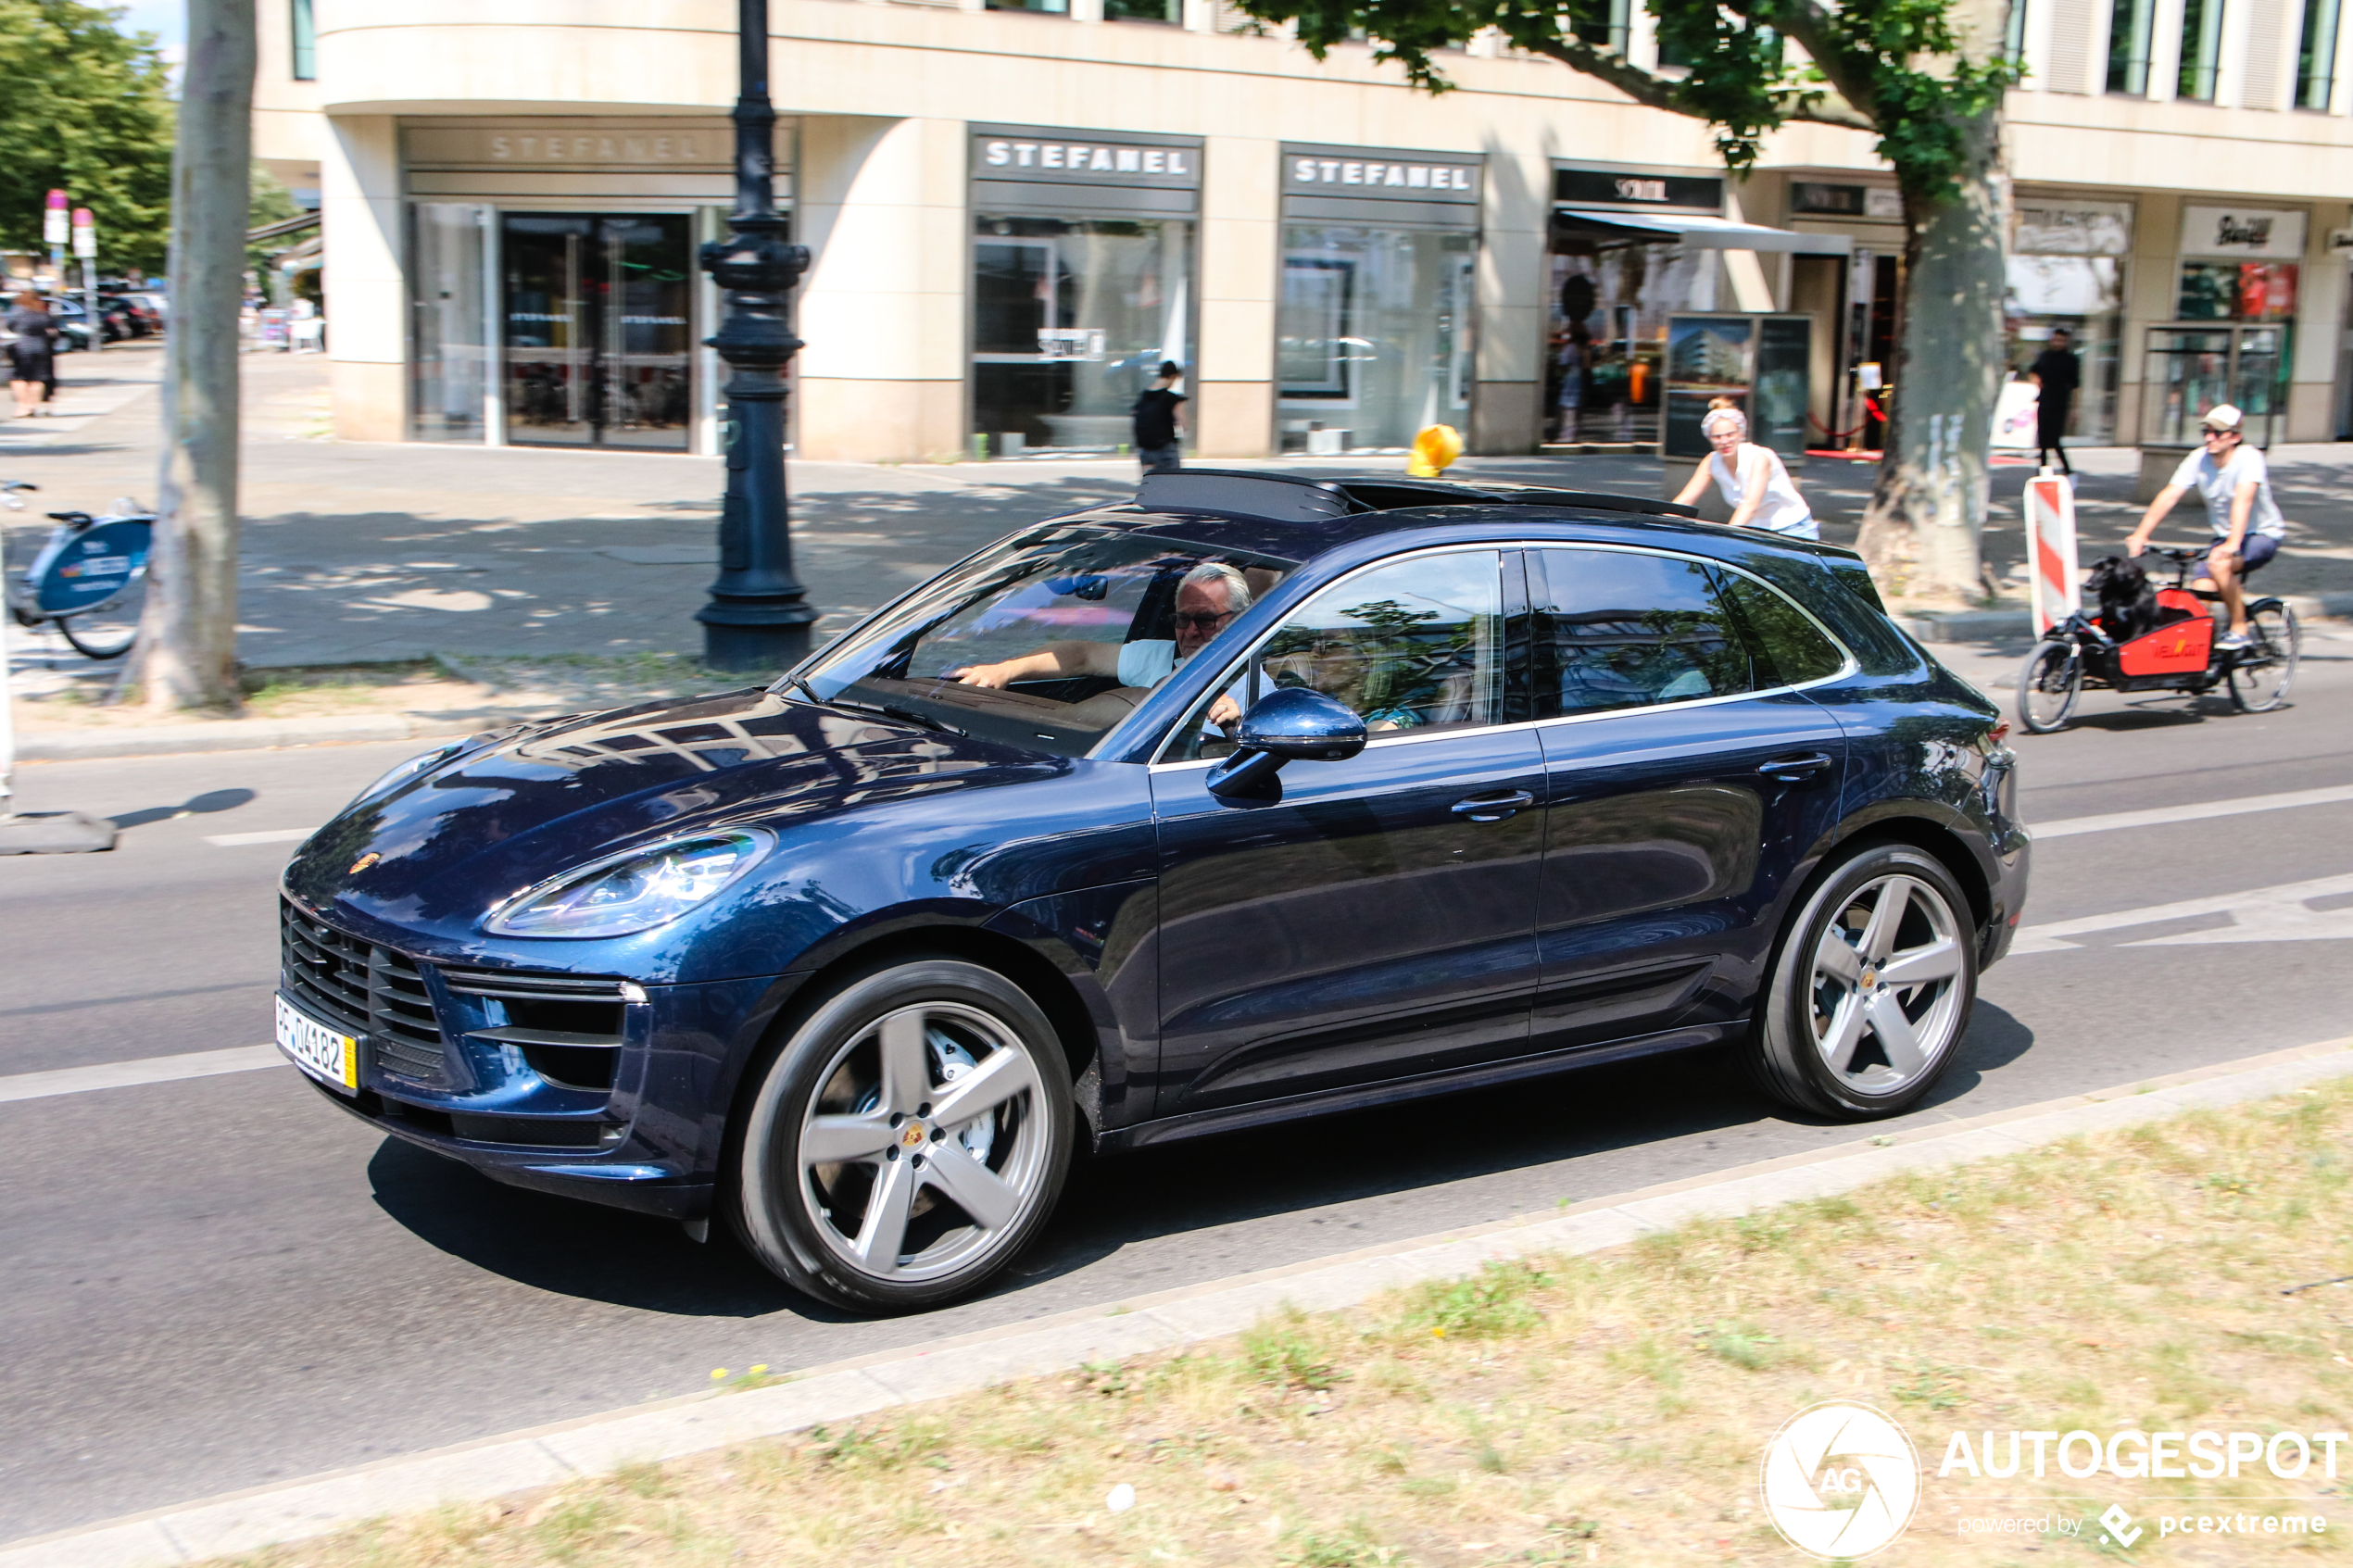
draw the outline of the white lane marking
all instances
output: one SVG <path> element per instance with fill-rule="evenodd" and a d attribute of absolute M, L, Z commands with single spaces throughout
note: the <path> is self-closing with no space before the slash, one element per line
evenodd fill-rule
<path fill-rule="evenodd" d="M 2131 947 L 2353 938 L 2353 908 L 2316 911 L 2308 903 L 2327 897 L 2353 894 L 2353 875 L 2339 875 L 2124 910 L 2020 928 L 2011 948 L 2012 954 L 2080 950 L 2073 937 L 2212 914 L 2229 914 L 2232 924 L 2120 944 Z"/>
<path fill-rule="evenodd" d="M 2073 818 L 2040 824 L 2029 824 L 2032 834 L 2037 840 L 2323 804 L 2353 801 L 2353 785 L 2342 785 L 2156 809 Z"/>
<path fill-rule="evenodd" d="M 0 1102 L 27 1099 L 247 1072 L 285 1064 L 286 1060 L 273 1044 L 144 1059 L 90 1066 L 0 1076 Z"/>
<path fill-rule="evenodd" d="M 205 842 L 222 847 L 292 842 L 306 839 L 319 830 L 307 827 L 259 831 L 208 835 Z"/>

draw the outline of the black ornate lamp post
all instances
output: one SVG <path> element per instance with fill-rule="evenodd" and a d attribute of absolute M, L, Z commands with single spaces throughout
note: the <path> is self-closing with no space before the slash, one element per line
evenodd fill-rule
<path fill-rule="evenodd" d="M 701 265 L 725 293 L 726 309 L 720 332 L 709 341 L 730 368 L 723 437 L 727 478 L 720 530 L 721 571 L 698 618 L 705 626 L 705 661 L 723 671 L 782 670 L 807 654 L 815 612 L 792 568 L 784 458 L 784 368 L 802 345 L 790 330 L 789 293 L 809 264 L 807 248 L 784 243 L 787 223 L 773 207 L 773 135 L 775 115 L 768 92 L 769 44 L 766 0 L 738 0 L 740 84 L 735 109 L 736 198 L 729 239 L 702 246 Z"/>

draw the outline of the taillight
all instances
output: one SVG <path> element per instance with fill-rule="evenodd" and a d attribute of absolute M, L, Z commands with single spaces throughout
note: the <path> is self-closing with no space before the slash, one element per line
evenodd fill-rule
<path fill-rule="evenodd" d="M 2006 720 L 1996 722 L 1987 736 L 1989 744 L 1997 746 L 2005 742 L 2011 730 L 2011 724 Z"/>

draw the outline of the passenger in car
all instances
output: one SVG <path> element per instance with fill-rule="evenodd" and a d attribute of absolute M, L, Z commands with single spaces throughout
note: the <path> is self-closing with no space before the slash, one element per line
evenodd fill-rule
<path fill-rule="evenodd" d="M 1150 688 L 1165 680 L 1251 606 L 1255 596 L 1242 571 L 1223 562 L 1208 561 L 1193 567 L 1180 581 L 1176 598 L 1174 638 L 1144 638 L 1121 644 L 1076 639 L 1057 641 L 1031 653 L 995 663 L 966 666 L 949 672 L 948 678 L 967 685 L 1000 690 L 1017 681 L 1103 676 L 1114 677 L 1123 687 Z"/>

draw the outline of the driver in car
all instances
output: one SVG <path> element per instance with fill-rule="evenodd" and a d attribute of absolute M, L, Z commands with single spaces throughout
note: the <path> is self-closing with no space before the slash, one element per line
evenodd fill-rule
<path fill-rule="evenodd" d="M 949 672 L 948 678 L 967 685 L 1001 690 L 1015 681 L 1099 676 L 1114 677 L 1123 687 L 1150 688 L 1162 683 L 1251 606 L 1254 596 L 1243 572 L 1227 564 L 1211 561 L 1194 567 L 1181 579 L 1175 600 L 1175 639 L 1143 639 L 1119 644 L 1076 639 L 1057 641 L 1029 654 L 995 663 L 966 666 Z M 1222 727 L 1239 719 L 1239 711 L 1231 696 L 1220 697 L 1208 717 Z"/>

